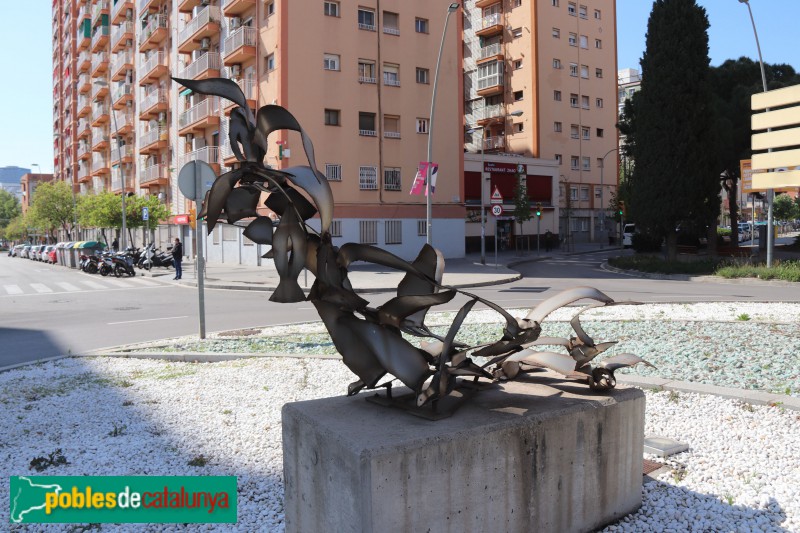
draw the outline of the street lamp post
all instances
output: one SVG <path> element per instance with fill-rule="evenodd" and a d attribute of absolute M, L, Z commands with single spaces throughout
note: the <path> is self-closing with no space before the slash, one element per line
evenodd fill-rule
<path fill-rule="evenodd" d="M 458 2 L 452 2 L 448 7 L 440 47 L 438 54 L 432 90 L 431 110 L 429 119 L 428 128 L 427 159 L 428 164 L 426 174 L 426 242 L 432 245 L 432 196 L 431 185 L 432 169 L 431 167 L 432 157 L 433 132 L 435 104 L 439 73 L 444 44 L 450 15 L 458 9 L 460 5 Z"/>
<path fill-rule="evenodd" d="M 608 151 L 602 158 L 602 163 L 600 169 L 600 182 L 601 190 L 600 188 L 601 208 L 600 212 L 601 222 L 601 242 L 601 250 L 603 247 L 603 240 L 605 232 L 605 216 L 604 193 L 604 176 L 605 158 L 610 154 L 619 150 L 619 148 L 617 147 Z"/>
<path fill-rule="evenodd" d="M 766 248 L 767 252 L 766 265 L 768 269 L 772 266 L 773 252 L 773 236 L 774 232 L 773 221 L 773 211 L 774 189 L 767 189 L 767 209 L 768 213 L 767 228 L 767 244 Z M 762 82 L 763 92 L 767 92 L 768 90 L 764 64 L 762 55 L 757 31 L 751 7 L 748 0 L 739 0 L 740 3 L 744 3 L 747 6 L 756 42 L 759 60 Z M 769 148 L 768 152 L 773 151 Z M 767 131 L 771 131 L 769 128 Z"/>
<path fill-rule="evenodd" d="M 122 190 L 121 199 L 122 197 L 121 230 L 120 250 L 125 250 L 127 247 L 127 238 L 126 231 L 127 227 L 126 220 L 126 184 L 124 174 L 124 165 L 120 159 L 119 167 Z M 112 119 L 114 126 L 117 148 L 119 151 L 121 147 L 120 143 L 121 139 L 119 135 L 118 130 L 115 110 L 111 108 Z M 99 79 L 93 82 L 95 85 L 108 87 L 109 84 L 104 80 Z"/>
<path fill-rule="evenodd" d="M 480 183 L 481 197 L 481 264 L 486 265 L 485 252 L 485 226 L 486 222 L 485 201 L 485 188 L 486 178 L 484 177 L 485 165 L 485 131 L 489 124 L 471 126 L 468 130 L 468 134 L 480 129 L 481 131 L 481 137 L 480 141 L 481 153 L 481 167 L 480 171 L 481 179 Z M 513 116 L 520 116 L 524 113 L 519 109 L 501 118 L 504 119 Z"/>

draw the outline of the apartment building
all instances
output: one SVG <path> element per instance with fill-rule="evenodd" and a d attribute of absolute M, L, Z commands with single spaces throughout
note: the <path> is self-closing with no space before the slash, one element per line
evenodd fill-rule
<path fill-rule="evenodd" d="M 513 192 L 518 174 L 507 170 L 518 161 L 524 163 L 529 199 L 544 205 L 540 231 L 550 230 L 566 243 L 604 240 L 611 225 L 605 223 L 608 202 L 616 188 L 618 172 L 616 118 L 617 109 L 616 56 L 616 0 L 467 0 L 464 5 L 465 150 L 472 153 L 484 152 L 484 158 L 492 161 L 481 170 L 490 177 L 483 187 L 499 188 L 508 210 L 513 209 Z M 479 201 L 481 171 L 465 174 L 468 209 Z M 517 231 L 507 217 L 499 217 L 500 233 Z M 476 224 L 467 224 L 468 239 L 480 232 Z M 522 229 L 527 234 L 536 230 L 535 220 Z M 544 161 L 555 161 L 554 170 L 550 171 Z M 490 220 L 487 232 L 494 232 L 494 220 Z"/>
<path fill-rule="evenodd" d="M 54 0 L 54 93 L 73 87 L 76 97 L 73 109 L 54 108 L 55 151 L 57 160 L 71 162 L 57 168 L 59 179 L 73 179 L 80 194 L 102 189 L 156 195 L 170 206 L 171 220 L 155 232 L 161 243 L 176 236 L 192 240 L 187 216 L 192 206 L 177 189 L 177 173 L 188 160 L 203 160 L 222 174 L 237 165 L 227 140 L 231 102 L 193 93 L 169 77 L 200 79 L 223 76 L 238 82 L 253 109 L 270 103 L 284 106 L 295 115 L 314 141 L 317 164 L 330 180 L 335 200 L 334 241 L 376 244 L 407 258 L 414 257 L 425 240 L 425 197 L 408 194 L 419 162 L 426 159 L 432 86 L 439 43 L 448 6 L 398 0 L 366 0 L 362 2 L 266 0 Z M 451 96 L 461 92 L 460 17 L 453 17 L 442 61 L 433 158 L 440 168 L 433 204 L 433 242 L 450 258 L 464 255 L 461 101 Z M 257 263 L 263 253 L 234 226 L 221 225 L 207 240 L 209 261 Z M 298 133 L 282 132 L 271 135 L 266 163 L 277 169 L 307 164 Z M 64 11 L 72 13 L 73 60 L 64 55 L 61 37 Z"/>

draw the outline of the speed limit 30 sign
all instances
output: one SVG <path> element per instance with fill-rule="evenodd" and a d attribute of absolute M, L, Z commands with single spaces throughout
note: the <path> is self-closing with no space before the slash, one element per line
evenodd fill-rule
<path fill-rule="evenodd" d="M 503 214 L 503 207 L 500 205 L 494 204 L 496 205 L 492 205 L 491 211 L 494 216 L 499 216 Z"/>

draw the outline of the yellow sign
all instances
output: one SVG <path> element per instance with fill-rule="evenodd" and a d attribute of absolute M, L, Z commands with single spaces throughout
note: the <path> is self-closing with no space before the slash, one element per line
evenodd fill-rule
<path fill-rule="evenodd" d="M 766 152 L 754 153 L 751 161 L 741 161 L 743 193 L 773 189 L 777 191 L 793 190 L 800 186 L 800 150 L 791 147 L 797 146 L 800 133 L 800 84 L 780 89 L 754 94 L 751 98 L 751 108 L 754 112 L 751 121 L 751 127 L 754 133 L 751 142 L 751 149 L 756 150 L 766 150 Z M 749 175 L 746 181 L 746 171 Z"/>

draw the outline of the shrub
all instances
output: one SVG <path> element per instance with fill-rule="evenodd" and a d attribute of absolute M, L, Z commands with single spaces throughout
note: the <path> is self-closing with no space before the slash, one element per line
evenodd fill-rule
<path fill-rule="evenodd" d="M 635 233 L 632 237 L 632 248 L 637 252 L 657 252 L 661 250 L 662 239 L 659 237 L 644 233 Z"/>

